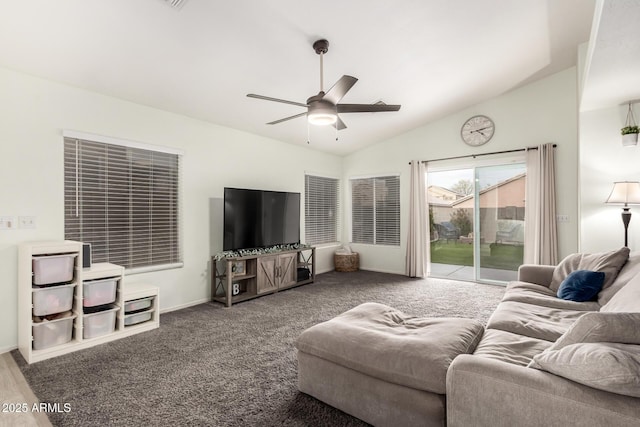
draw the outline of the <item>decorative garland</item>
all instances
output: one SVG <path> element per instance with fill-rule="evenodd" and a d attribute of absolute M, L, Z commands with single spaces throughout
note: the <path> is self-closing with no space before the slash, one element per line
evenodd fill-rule
<path fill-rule="evenodd" d="M 246 256 L 267 254 L 293 250 L 308 249 L 312 246 L 301 243 L 296 243 L 294 244 L 277 245 L 265 248 L 243 249 L 235 251 L 223 251 L 216 254 L 213 258 L 217 261 L 228 258 L 236 258 Z"/>

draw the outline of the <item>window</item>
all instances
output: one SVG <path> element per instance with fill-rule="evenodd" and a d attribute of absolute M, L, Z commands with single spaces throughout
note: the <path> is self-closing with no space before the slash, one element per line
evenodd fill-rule
<path fill-rule="evenodd" d="M 306 243 L 312 245 L 337 242 L 339 233 L 339 205 L 340 183 L 339 179 L 310 175 L 305 175 L 305 227 Z"/>
<path fill-rule="evenodd" d="M 180 155 L 177 151 L 158 149 L 148 146 L 91 135 L 81 135 L 74 132 L 64 131 L 64 180 L 65 238 L 92 244 L 92 259 L 96 262 L 109 262 L 124 266 L 128 269 L 154 269 L 180 266 L 182 261 L 179 227 L 179 181 Z"/>
<path fill-rule="evenodd" d="M 352 242 L 370 244 L 400 246 L 400 219 L 399 176 L 384 176 L 371 178 L 351 179 L 352 201 Z"/>

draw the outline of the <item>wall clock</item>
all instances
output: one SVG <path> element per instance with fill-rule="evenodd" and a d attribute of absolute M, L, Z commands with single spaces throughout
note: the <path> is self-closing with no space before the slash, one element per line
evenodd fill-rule
<path fill-rule="evenodd" d="M 465 143 L 471 146 L 479 146 L 488 142 L 492 137 L 495 130 L 495 126 L 493 122 L 489 117 L 482 115 L 477 115 L 468 119 L 463 125 L 461 129 L 461 137 Z"/>

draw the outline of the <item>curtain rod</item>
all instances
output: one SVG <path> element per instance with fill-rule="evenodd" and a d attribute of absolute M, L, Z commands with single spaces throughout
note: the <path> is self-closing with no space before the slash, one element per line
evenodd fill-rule
<path fill-rule="evenodd" d="M 457 156 L 437 159 L 425 160 L 420 161 L 424 163 L 438 161 L 450 160 L 466 158 L 475 158 L 481 156 L 489 155 L 502 154 L 518 152 L 532 150 L 536 150 L 539 148 L 537 147 L 529 147 L 518 149 L 509 150 L 492 152 L 469 155 Z M 554 149 L 558 144 L 553 144 Z M 411 164 L 411 162 L 408 163 Z"/>

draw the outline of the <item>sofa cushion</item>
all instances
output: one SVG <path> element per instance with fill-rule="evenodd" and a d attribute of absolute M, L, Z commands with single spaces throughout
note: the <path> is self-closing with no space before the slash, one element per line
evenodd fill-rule
<path fill-rule="evenodd" d="M 640 274 L 633 278 L 614 295 L 611 298 L 601 309 L 602 312 L 625 312 L 640 313 Z"/>
<path fill-rule="evenodd" d="M 640 252 L 631 252 L 627 261 L 622 268 L 613 283 L 608 287 L 600 292 L 598 296 L 598 301 L 600 305 L 604 305 L 623 287 L 633 279 L 636 275 L 640 274 Z"/>
<path fill-rule="evenodd" d="M 302 333 L 296 343 L 298 350 L 379 379 L 413 388 L 441 394 L 446 393 L 446 372 L 453 359 L 460 354 L 473 352 L 483 333 L 483 326 L 481 322 L 471 319 L 453 318 L 424 318 L 407 315 L 393 308 L 377 303 L 364 303 L 328 321 L 313 326 Z"/>
<path fill-rule="evenodd" d="M 576 270 L 569 274 L 561 283 L 556 296 L 562 299 L 578 302 L 592 301 L 601 290 L 604 283 L 605 275 L 602 271 Z"/>
<path fill-rule="evenodd" d="M 498 329 L 530 337 L 554 342 L 563 334 L 568 330 L 571 325 L 581 316 L 587 311 L 566 310 L 546 307 L 514 301 L 506 301 L 500 303 L 490 318 L 487 325 L 487 329 Z"/>
<path fill-rule="evenodd" d="M 600 309 L 600 305 L 596 301 L 577 302 L 558 298 L 555 292 L 546 287 L 524 282 L 512 282 L 507 285 L 502 301 L 515 301 L 552 308 L 571 310 L 588 311 L 596 311 Z"/>
<path fill-rule="evenodd" d="M 566 346 L 579 343 L 596 342 L 604 342 L 634 344 L 640 344 L 640 313 L 613 313 L 593 312 L 582 315 L 550 348 L 550 350 L 558 350 Z"/>
<path fill-rule="evenodd" d="M 583 343 L 569 345 L 558 350 L 547 350 L 538 355 L 534 356 L 530 366 L 534 368 L 544 370 L 590 387 L 628 396 L 640 397 L 640 346 L 628 344 L 604 343 Z"/>
<path fill-rule="evenodd" d="M 487 329 L 484 334 L 473 355 L 498 360 L 512 364 L 521 366 L 525 366 L 530 362 L 533 357 L 548 348 L 551 344 L 549 341 L 541 340 L 496 329 Z"/>
<path fill-rule="evenodd" d="M 627 261 L 629 254 L 629 248 L 623 247 L 617 250 L 606 252 L 591 254 L 576 253 L 568 256 L 561 261 L 555 268 L 550 286 L 552 290 L 557 291 L 563 280 L 572 272 L 578 270 L 583 270 L 600 271 L 605 273 L 605 280 L 602 288 L 605 289 L 613 283 L 621 269 Z"/>

